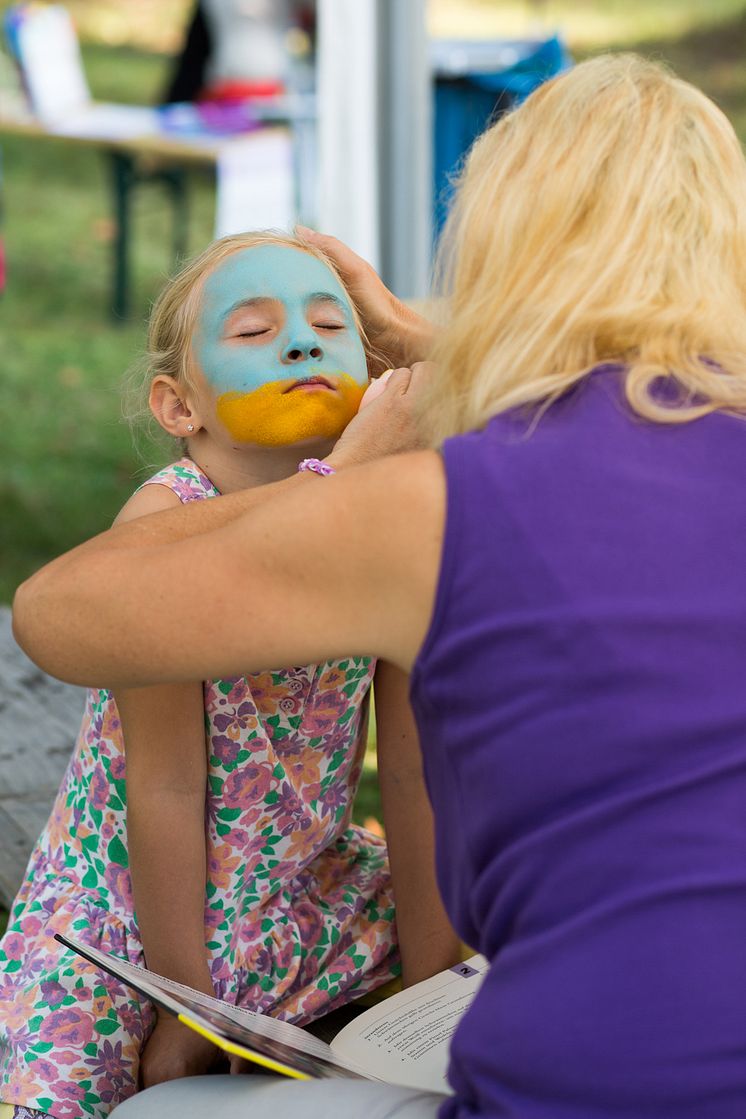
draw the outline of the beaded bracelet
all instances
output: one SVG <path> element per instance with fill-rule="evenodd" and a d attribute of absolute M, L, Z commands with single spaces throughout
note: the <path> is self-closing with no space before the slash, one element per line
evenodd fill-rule
<path fill-rule="evenodd" d="M 330 476 L 336 474 L 336 469 L 329 464 L 317 458 L 308 458 L 301 461 L 298 466 L 298 472 L 311 472 L 321 476 Z"/>

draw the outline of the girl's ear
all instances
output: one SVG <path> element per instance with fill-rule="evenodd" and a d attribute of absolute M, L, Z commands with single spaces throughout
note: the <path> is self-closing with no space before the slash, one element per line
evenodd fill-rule
<path fill-rule="evenodd" d="M 191 395 L 187 388 L 168 375 L 160 374 L 152 380 L 149 396 L 149 406 L 155 418 L 163 429 L 172 437 L 185 439 L 193 435 L 202 428 L 201 416 L 192 406 Z"/>

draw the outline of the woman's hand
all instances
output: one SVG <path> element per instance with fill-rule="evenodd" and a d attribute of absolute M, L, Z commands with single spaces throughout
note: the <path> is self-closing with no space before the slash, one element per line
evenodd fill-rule
<path fill-rule="evenodd" d="M 140 1063 L 140 1082 L 143 1089 L 167 1081 L 206 1073 L 222 1059 L 222 1054 L 214 1045 L 169 1015 L 159 1015 L 156 1025 L 143 1050 Z"/>
<path fill-rule="evenodd" d="M 426 432 L 422 430 L 418 406 L 419 394 L 434 366 L 428 362 L 417 362 L 410 368 L 399 368 L 392 373 L 382 393 L 356 415 L 342 434 L 327 461 L 338 467 L 360 465 L 384 456 L 422 449 L 429 445 Z"/>
<path fill-rule="evenodd" d="M 425 360 L 429 356 L 436 330 L 430 322 L 400 301 L 386 287 L 372 267 L 337 238 L 316 232 L 305 227 L 296 227 L 300 236 L 319 248 L 331 258 L 340 273 L 346 287 L 360 314 L 373 354 L 374 373 L 379 373 L 385 368 L 411 365 Z"/>

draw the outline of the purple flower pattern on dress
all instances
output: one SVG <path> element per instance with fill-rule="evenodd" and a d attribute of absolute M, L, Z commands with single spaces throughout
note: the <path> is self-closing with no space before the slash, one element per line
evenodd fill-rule
<path fill-rule="evenodd" d="M 368 693 L 375 665 L 366 658 L 349 658 L 316 666 L 303 666 L 204 684 L 208 764 L 205 817 L 208 866 L 205 917 L 211 973 L 219 998 L 304 1023 L 383 983 L 398 972 L 388 865 L 384 842 L 349 823 L 366 737 Z M 83 726 L 47 826 L 35 848 L 0 945 L 0 1099 L 64 1119 L 101 1119 L 136 1090 L 139 1053 L 155 1022 L 151 1005 L 53 941 L 54 932 L 66 932 L 139 965 L 145 961 L 133 907 L 127 854 L 125 760 L 118 714 L 110 693 L 96 689 L 88 692 Z M 179 461 L 150 479 L 174 490 L 183 502 L 213 497 L 217 491 L 188 459 Z"/>

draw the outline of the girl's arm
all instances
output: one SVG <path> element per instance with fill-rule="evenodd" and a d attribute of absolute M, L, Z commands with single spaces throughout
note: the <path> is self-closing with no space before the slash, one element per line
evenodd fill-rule
<path fill-rule="evenodd" d="M 115 695 L 123 732 L 126 761 L 128 851 L 135 909 L 147 965 L 151 970 L 211 995 L 215 994 L 208 966 L 204 924 L 206 875 L 205 806 L 207 772 L 202 681 L 119 691 Z M 160 1017 L 141 1057 L 141 1082 L 146 1087 L 174 1077 L 205 1072 L 215 1058 L 215 1048 L 167 1016 Z M 166 509 L 180 502 L 167 487 L 151 485 L 133 495 L 116 520 L 121 524 L 144 513 Z"/>
<path fill-rule="evenodd" d="M 374 686 L 377 732 L 378 774 L 396 907 L 396 922 L 401 955 L 403 985 L 409 986 L 450 967 L 460 961 L 460 943 L 446 915 L 436 883 L 433 817 L 424 782 L 418 735 L 408 698 L 409 676 L 384 660 L 377 665 Z"/>
<path fill-rule="evenodd" d="M 126 756 L 128 844 L 134 903 L 147 966 L 151 970 L 213 996 L 214 990 L 208 966 L 204 921 L 206 872 L 205 817 L 206 761 L 202 683 L 192 683 L 119 691 L 116 696 L 124 736 Z M 177 1022 L 171 1015 L 158 1013 L 157 1023 L 144 1048 L 140 1065 L 140 1080 L 143 1087 L 184 1076 L 205 1073 L 218 1055 L 215 1047 Z"/>
<path fill-rule="evenodd" d="M 207 771 L 202 683 L 188 683 L 118 691 L 116 697 L 124 735 L 126 762 L 128 848 L 135 908 L 148 968 L 213 996 L 214 991 L 207 963 L 204 922 L 206 875 L 205 808 Z"/>

